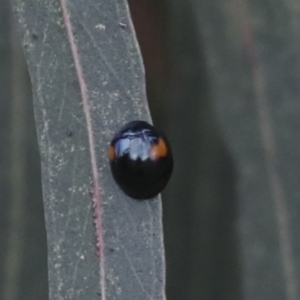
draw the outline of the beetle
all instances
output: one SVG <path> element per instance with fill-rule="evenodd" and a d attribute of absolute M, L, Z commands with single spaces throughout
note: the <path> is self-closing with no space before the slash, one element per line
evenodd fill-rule
<path fill-rule="evenodd" d="M 142 200 L 154 198 L 157 195 L 165 188 L 171 176 L 173 169 L 173 157 L 170 145 L 165 135 L 159 130 L 145 121 L 137 120 L 128 123 L 121 128 L 114 136 L 109 146 L 108 153 L 112 174 L 116 182 L 124 193 L 135 199 Z"/>

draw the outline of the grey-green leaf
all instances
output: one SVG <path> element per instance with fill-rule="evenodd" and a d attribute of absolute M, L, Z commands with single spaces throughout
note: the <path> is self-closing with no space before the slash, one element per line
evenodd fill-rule
<path fill-rule="evenodd" d="M 35 116 L 41 155 L 42 178 L 48 245 L 48 256 L 50 300 L 59 299 L 120 299 L 124 300 L 157 299 L 164 299 L 165 269 L 162 230 L 161 203 L 159 196 L 153 200 L 139 202 L 125 196 L 116 185 L 111 176 L 106 156 L 107 146 L 115 131 L 126 122 L 133 119 L 141 119 L 150 120 L 145 93 L 144 72 L 127 5 L 125 0 L 106 1 L 102 0 L 54 0 L 14 0 L 14 8 L 23 38 L 23 42 L 33 88 Z"/>

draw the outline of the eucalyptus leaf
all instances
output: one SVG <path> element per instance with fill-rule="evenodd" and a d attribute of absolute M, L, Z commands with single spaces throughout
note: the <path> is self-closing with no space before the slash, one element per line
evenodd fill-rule
<path fill-rule="evenodd" d="M 161 202 L 159 197 L 149 201 L 136 201 L 124 195 L 112 179 L 107 158 L 107 147 L 115 131 L 130 120 L 137 119 L 150 120 L 145 93 L 144 72 L 134 31 L 125 0 L 100 1 L 92 0 L 58 1 L 14 0 L 13 5 L 21 33 L 32 84 L 36 124 L 41 157 L 42 179 L 48 246 L 48 259 L 50 299 L 123 299 L 164 299 L 165 269 L 162 229 Z"/>

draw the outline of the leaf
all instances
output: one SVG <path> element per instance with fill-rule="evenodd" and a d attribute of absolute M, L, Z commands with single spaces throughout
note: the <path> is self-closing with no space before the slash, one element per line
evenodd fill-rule
<path fill-rule="evenodd" d="M 65 0 L 56 1 L 14 0 L 14 8 L 22 36 L 33 89 L 35 115 L 41 158 L 43 193 L 48 243 L 48 257 L 50 300 L 55 299 L 164 299 L 164 254 L 162 233 L 161 204 L 159 197 L 151 201 L 139 202 L 125 196 L 116 185 L 111 176 L 106 155 L 108 145 L 115 131 L 126 122 L 133 119 L 150 119 L 145 95 L 144 72 L 127 5 L 124 0 L 105 1 Z"/>
<path fill-rule="evenodd" d="M 0 176 L 0 207 L 1 231 L 6 234 L 1 234 L 0 241 L 1 246 L 0 257 L 2 264 L 0 271 L 0 299 L 10 300 L 47 299 L 48 290 L 47 285 L 47 257 L 45 224 L 42 203 L 42 192 L 41 185 L 36 184 L 40 179 L 40 167 L 38 149 L 34 123 L 31 90 L 27 67 L 11 10 L 10 1 L 3 0 L 0 7 L 0 50 L 1 54 L 0 87 L 1 92 L 0 113 L 1 127 L 0 134 L 0 163 L 1 167 Z"/>
<path fill-rule="evenodd" d="M 226 146 L 231 154 L 236 171 L 237 231 L 240 245 L 241 275 L 243 299 L 283 299 L 294 300 L 299 299 L 299 261 L 298 256 L 299 248 L 298 235 L 299 221 L 296 217 L 299 212 L 299 139 L 297 138 L 300 126 L 299 115 L 299 37 L 299 9 L 293 1 L 278 1 L 274 2 L 262 1 L 232 1 L 225 6 L 221 1 L 194 1 L 192 5 L 205 52 L 209 80 L 216 110 L 217 117 Z"/>

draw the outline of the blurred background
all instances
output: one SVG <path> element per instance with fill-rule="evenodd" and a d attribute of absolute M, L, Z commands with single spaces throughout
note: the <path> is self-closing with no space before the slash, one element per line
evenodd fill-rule
<path fill-rule="evenodd" d="M 167 299 L 172 300 L 299 300 L 300 266 L 300 200 L 300 138 L 300 3 L 295 0 L 225 0 L 128 0 L 146 68 L 148 98 L 154 123 L 166 132 L 173 147 L 176 164 L 173 178 L 163 194 L 165 241 L 167 261 Z M 2 0 L 0 7 L 0 243 L 0 300 L 21 300 L 48 299 L 46 237 L 42 201 L 39 155 L 34 122 L 30 83 L 25 62 L 8 0 Z"/>

